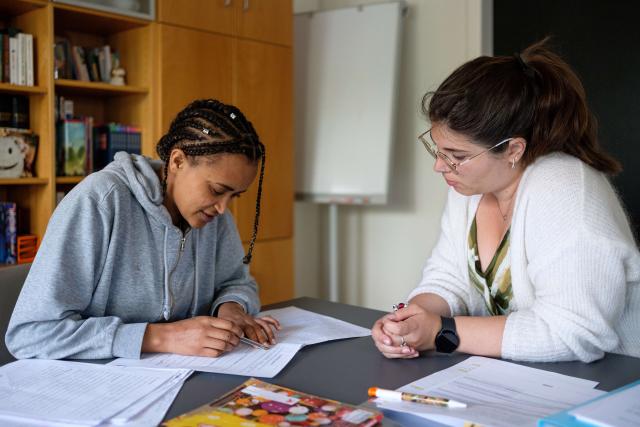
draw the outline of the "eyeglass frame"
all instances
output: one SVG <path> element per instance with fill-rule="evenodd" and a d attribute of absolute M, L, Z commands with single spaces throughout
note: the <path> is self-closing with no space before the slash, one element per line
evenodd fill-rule
<path fill-rule="evenodd" d="M 454 162 L 445 154 L 441 152 L 431 136 L 432 127 L 418 136 L 418 140 L 423 144 L 428 153 L 432 155 L 435 160 L 441 158 L 453 173 L 458 174 L 457 168 L 463 165 L 475 158 L 480 156 L 488 152 L 501 145 L 514 139 L 513 137 L 505 139 L 479 153 L 469 157 L 460 162 Z M 430 146 L 430 144 L 425 137 L 429 133 L 429 137 L 436 150 L 435 153 Z"/>

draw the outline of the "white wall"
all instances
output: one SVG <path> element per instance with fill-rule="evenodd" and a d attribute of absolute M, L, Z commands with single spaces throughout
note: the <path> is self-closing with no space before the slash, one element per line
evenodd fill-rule
<path fill-rule="evenodd" d="M 425 92 L 436 89 L 439 83 L 458 66 L 467 60 L 492 51 L 491 0 L 409 0 L 404 23 L 398 101 L 389 204 L 383 207 L 340 207 L 341 250 L 340 301 L 388 311 L 392 303 L 401 302 L 420 279 L 422 266 L 438 236 L 440 217 L 444 204 L 447 189 L 442 177 L 432 171 L 433 161 L 416 139 L 417 135 L 427 129 L 428 123 L 421 113 L 421 99 Z M 328 281 L 326 247 L 327 213 L 326 206 L 297 202 L 295 208 L 295 266 L 296 296 L 328 297 Z M 383 2 L 377 0 L 294 0 L 294 11 L 301 12 Z"/>

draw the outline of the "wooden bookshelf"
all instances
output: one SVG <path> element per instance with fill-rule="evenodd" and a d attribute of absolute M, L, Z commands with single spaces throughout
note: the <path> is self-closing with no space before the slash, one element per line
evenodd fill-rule
<path fill-rule="evenodd" d="M 35 86 L 22 86 L 0 82 L 0 95 L 23 95 L 29 97 L 29 129 L 39 135 L 35 178 L 0 179 L 0 201 L 16 202 L 18 206 L 28 212 L 28 230 L 41 240 L 56 203 L 56 191 L 68 191 L 84 177 L 56 177 L 56 129 L 54 109 L 55 96 L 59 94 L 74 101 L 76 116 L 93 116 L 96 124 L 113 121 L 136 126 L 142 130 L 144 146 L 151 147 L 152 122 L 151 93 L 152 77 L 149 57 L 151 50 L 152 22 L 126 16 L 42 0 L 0 0 L 0 21 L 6 26 L 16 27 L 34 36 L 34 74 Z M 108 44 L 121 53 L 121 66 L 127 71 L 125 87 L 101 82 L 88 82 L 69 80 L 53 80 L 53 46 L 56 35 L 62 35 L 74 43 L 83 46 L 100 46 Z M 147 150 L 143 149 L 143 154 L 153 154 Z"/>

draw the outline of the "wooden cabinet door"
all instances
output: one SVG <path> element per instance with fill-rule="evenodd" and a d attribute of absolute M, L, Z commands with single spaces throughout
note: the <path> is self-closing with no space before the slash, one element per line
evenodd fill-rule
<path fill-rule="evenodd" d="M 240 4 L 240 11 L 238 35 L 244 38 L 269 42 L 288 46 L 292 46 L 293 18 L 292 0 L 233 0 Z"/>
<path fill-rule="evenodd" d="M 241 0 L 158 0 L 158 22 L 177 25 L 185 27 L 230 35 L 235 35 L 237 32 L 237 26 L 238 12 Z"/>
<path fill-rule="evenodd" d="M 214 98 L 226 103 L 232 103 L 232 95 L 233 47 L 235 40 L 229 37 L 162 24 L 160 28 L 160 107 L 161 133 L 166 132 L 174 116 L 191 101 L 202 98 Z"/>
<path fill-rule="evenodd" d="M 293 114 L 292 48 L 257 42 L 239 40 L 238 44 L 235 89 L 235 103 L 253 124 L 262 142 L 266 147 L 266 164 L 258 239 L 286 238 L 292 236 L 294 190 L 293 185 Z M 257 185 L 257 178 L 248 191 L 237 202 L 235 210 L 239 230 L 243 241 L 248 241 L 252 233 Z"/>
<path fill-rule="evenodd" d="M 258 284 L 261 304 L 264 305 L 291 299 L 294 295 L 293 249 L 293 238 L 287 239 L 279 239 L 263 242 L 258 242 L 255 247 L 253 260 L 250 265 L 250 271 Z"/>

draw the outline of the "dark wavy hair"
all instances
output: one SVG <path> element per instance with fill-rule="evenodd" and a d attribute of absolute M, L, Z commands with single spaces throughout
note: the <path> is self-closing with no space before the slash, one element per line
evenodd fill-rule
<path fill-rule="evenodd" d="M 511 137 L 521 137 L 528 141 L 522 160 L 524 167 L 534 162 L 538 157 L 554 152 L 563 152 L 576 157 L 598 170 L 611 175 L 621 172 L 623 166 L 599 147 L 597 135 L 597 121 L 587 105 L 585 90 L 579 78 L 566 62 L 547 47 L 548 37 L 511 56 L 479 57 L 460 66 L 433 92 L 426 93 L 422 101 L 422 110 L 432 123 L 442 123 L 451 129 L 469 137 L 476 143 L 488 147 L 498 141 Z M 506 151 L 506 144 L 496 148 L 496 152 Z"/>
<path fill-rule="evenodd" d="M 245 155 L 250 161 L 261 161 L 261 165 L 258 185 L 253 232 L 247 254 L 242 261 L 247 265 L 251 261 L 258 230 L 262 190 L 265 167 L 266 151 L 253 126 L 238 108 L 213 99 L 203 99 L 194 101 L 177 114 L 170 126 L 168 132 L 157 142 L 156 151 L 165 164 L 162 185 L 166 193 L 166 182 L 171 152 L 175 149 L 180 149 L 186 154 L 189 161 L 197 162 L 199 156 L 206 156 L 225 153 Z"/>

